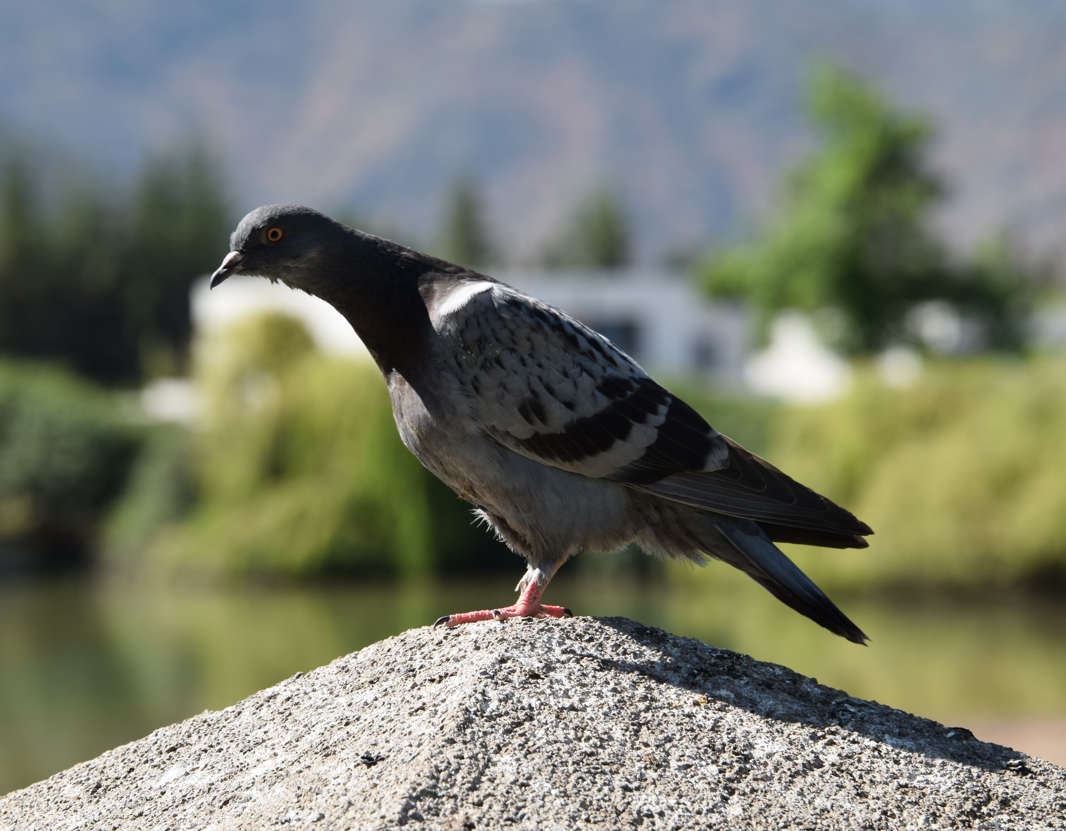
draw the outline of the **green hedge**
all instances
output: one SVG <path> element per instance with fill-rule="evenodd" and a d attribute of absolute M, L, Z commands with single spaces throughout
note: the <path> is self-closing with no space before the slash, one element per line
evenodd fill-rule
<path fill-rule="evenodd" d="M 197 346 L 197 378 L 205 398 L 204 420 L 194 434 L 190 458 L 195 501 L 185 520 L 164 525 L 144 553 L 144 564 L 162 572 L 185 571 L 218 575 L 299 578 L 342 572 L 418 574 L 494 562 L 519 564 L 488 533 L 473 526 L 470 508 L 423 469 L 398 438 L 383 380 L 371 362 L 327 357 L 316 352 L 304 328 L 293 319 L 273 314 L 242 322 L 221 337 Z"/>
<path fill-rule="evenodd" d="M 827 583 L 855 587 L 890 584 L 964 588 L 1061 584 L 1066 578 L 1066 361 L 1059 357 L 1026 361 L 986 360 L 929 365 L 915 385 L 900 390 L 884 386 L 873 371 L 860 372 L 854 391 L 840 401 L 817 408 L 790 408 L 781 414 L 767 457 L 795 478 L 842 503 L 875 529 L 868 551 L 819 554 L 818 572 Z"/>
<path fill-rule="evenodd" d="M 83 564 L 97 543 L 102 521 L 123 488 L 143 440 L 144 431 L 132 424 L 116 398 L 58 369 L 44 365 L 5 363 L 0 364 L 0 542 L 24 552 L 33 568 L 44 569 Z"/>

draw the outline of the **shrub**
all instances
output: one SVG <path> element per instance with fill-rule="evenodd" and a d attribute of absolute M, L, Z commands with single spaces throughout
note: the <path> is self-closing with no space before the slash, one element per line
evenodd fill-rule
<path fill-rule="evenodd" d="M 97 539 L 103 517 L 123 488 L 143 438 L 143 431 L 129 423 L 115 398 L 59 370 L 41 365 L 0 364 L 0 540 L 27 551 L 35 568 L 49 568 L 83 563 Z"/>
<path fill-rule="evenodd" d="M 491 562 L 500 549 L 488 534 L 473 527 L 469 508 L 429 474 L 403 446 L 395 427 L 385 386 L 377 369 L 368 362 L 319 355 L 299 322 L 271 313 L 245 322 L 197 348 L 197 377 L 207 400 L 203 422 L 195 437 L 194 476 L 197 498 L 186 521 L 165 527 L 146 553 L 148 563 L 166 571 L 183 570 L 230 575 L 299 578 L 340 572 L 417 574 L 453 567 L 465 552 Z"/>
<path fill-rule="evenodd" d="M 781 414 L 769 458 L 789 474 L 843 504 L 875 529 L 870 550 L 825 559 L 818 567 L 826 582 L 860 587 L 877 583 L 963 587 L 1026 585 L 1066 579 L 1066 421 L 1066 361 L 1059 358 L 1020 362 L 983 360 L 930 366 L 916 385 L 902 390 L 884 387 L 872 372 L 861 375 L 852 393 L 840 401 L 813 409 L 791 408 Z"/>

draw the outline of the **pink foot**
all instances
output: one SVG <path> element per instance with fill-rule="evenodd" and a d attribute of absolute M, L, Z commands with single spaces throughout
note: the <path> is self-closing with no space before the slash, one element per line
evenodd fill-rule
<path fill-rule="evenodd" d="M 434 627 L 444 625 L 450 628 L 466 623 L 487 620 L 500 620 L 519 617 L 534 618 L 555 618 L 572 617 L 572 612 L 565 607 L 544 605 L 540 602 L 541 592 L 533 581 L 523 592 L 516 604 L 505 608 L 448 615 L 440 618 L 434 623 Z"/>

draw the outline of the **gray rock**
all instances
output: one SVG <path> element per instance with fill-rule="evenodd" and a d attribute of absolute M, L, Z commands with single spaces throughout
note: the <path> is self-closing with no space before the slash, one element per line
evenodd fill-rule
<path fill-rule="evenodd" d="M 1066 828 L 1066 769 L 977 739 L 964 729 L 951 728 L 825 687 L 790 670 L 619 619 L 576 618 L 572 620 L 484 622 L 452 630 L 423 628 L 390 638 L 305 675 L 300 674 L 220 712 L 205 712 L 0 799 L 0 827 L 17 829 L 184 829 L 287 828 L 568 829 L 592 825 L 609 828 Z"/>

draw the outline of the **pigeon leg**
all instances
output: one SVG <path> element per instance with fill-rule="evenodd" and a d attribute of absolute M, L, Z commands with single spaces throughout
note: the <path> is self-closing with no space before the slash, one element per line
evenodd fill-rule
<path fill-rule="evenodd" d="M 572 617 L 572 612 L 565 607 L 544 605 L 540 602 L 542 589 L 537 580 L 529 580 L 522 592 L 519 599 L 513 606 L 500 609 L 486 610 L 443 616 L 435 622 L 434 626 L 444 625 L 450 628 L 466 623 L 485 620 L 500 620 L 519 617 L 540 618 L 555 617 L 553 618 Z"/>

